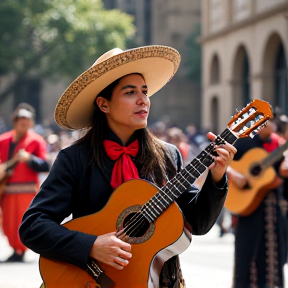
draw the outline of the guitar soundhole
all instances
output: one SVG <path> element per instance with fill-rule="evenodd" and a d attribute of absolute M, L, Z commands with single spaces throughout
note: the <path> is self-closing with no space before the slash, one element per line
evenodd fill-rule
<path fill-rule="evenodd" d="M 130 237 L 141 237 L 145 235 L 150 226 L 149 222 L 144 217 L 137 213 L 130 213 L 124 220 L 123 226 L 124 228 L 125 234 Z"/>
<path fill-rule="evenodd" d="M 262 171 L 262 169 L 260 165 L 259 164 L 255 164 L 257 165 L 252 166 L 250 171 L 251 175 L 255 176 L 259 176 Z"/>
<path fill-rule="evenodd" d="M 117 231 L 122 231 L 120 236 L 125 237 L 126 235 L 125 241 L 132 244 L 137 244 L 142 243 L 146 241 L 153 235 L 155 228 L 154 223 L 150 223 L 144 216 L 141 212 L 142 205 L 135 205 L 127 208 L 119 214 L 116 225 Z"/>

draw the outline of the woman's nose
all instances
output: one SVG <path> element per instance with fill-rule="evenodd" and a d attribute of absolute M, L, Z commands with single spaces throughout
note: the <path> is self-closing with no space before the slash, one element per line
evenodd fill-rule
<path fill-rule="evenodd" d="M 149 102 L 150 101 L 148 97 L 142 93 L 141 93 L 142 95 L 138 98 L 137 103 L 139 105 L 147 105 Z"/>

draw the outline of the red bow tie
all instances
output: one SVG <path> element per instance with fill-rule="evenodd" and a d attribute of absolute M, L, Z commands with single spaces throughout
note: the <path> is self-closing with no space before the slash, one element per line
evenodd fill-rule
<path fill-rule="evenodd" d="M 115 142 L 108 140 L 104 140 L 104 147 L 107 154 L 112 160 L 118 159 L 114 165 L 112 173 L 111 182 L 111 186 L 115 189 L 124 182 L 130 179 L 135 179 L 139 178 L 138 172 L 136 167 L 129 155 L 134 156 L 134 158 L 137 154 L 139 149 L 139 145 L 138 140 L 136 140 L 126 147 L 124 147 Z"/>

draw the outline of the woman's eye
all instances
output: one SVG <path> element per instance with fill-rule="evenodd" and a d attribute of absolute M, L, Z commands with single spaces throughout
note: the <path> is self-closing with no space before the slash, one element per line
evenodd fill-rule
<path fill-rule="evenodd" d="M 142 91 L 143 94 L 147 96 L 148 92 L 149 91 Z"/>
<path fill-rule="evenodd" d="M 134 94 L 134 91 L 129 91 L 124 94 L 130 95 Z"/>

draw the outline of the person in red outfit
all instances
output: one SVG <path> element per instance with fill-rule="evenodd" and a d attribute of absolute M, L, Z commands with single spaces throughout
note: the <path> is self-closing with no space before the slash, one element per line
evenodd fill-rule
<path fill-rule="evenodd" d="M 15 252 L 7 259 L 3 262 L 23 262 L 24 253 L 27 249 L 21 242 L 18 234 L 18 230 L 24 213 L 38 190 L 39 186 L 38 172 L 49 172 L 49 166 L 46 160 L 46 142 L 41 136 L 30 130 L 34 123 L 34 116 L 35 112 L 32 106 L 21 102 L 12 114 L 13 130 L 3 133 L 0 137 L 0 178 L 5 185 L 2 189 L 0 205 L 2 212 L 2 229 L 8 240 L 9 244 Z"/>

